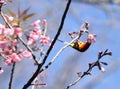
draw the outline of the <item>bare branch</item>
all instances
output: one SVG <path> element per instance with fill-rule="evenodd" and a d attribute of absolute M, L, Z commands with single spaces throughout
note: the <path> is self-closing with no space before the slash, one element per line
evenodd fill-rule
<path fill-rule="evenodd" d="M 12 69 L 11 70 L 11 74 L 9 84 L 8 89 L 12 89 L 12 84 L 14 71 L 15 69 L 15 64 L 17 63 L 13 63 Z"/>
<path fill-rule="evenodd" d="M 102 72 L 101 68 L 103 68 L 99 65 L 97 65 L 101 62 L 99 62 L 102 57 L 106 55 L 112 56 L 108 53 L 112 53 L 111 52 L 107 52 L 108 50 L 107 48 L 103 53 L 102 51 L 102 55 L 100 51 L 98 54 L 98 56 L 99 56 L 97 60 L 97 61 L 92 63 L 92 65 L 90 65 L 88 69 L 79 77 L 72 83 L 68 85 L 65 89 L 68 89 L 79 82 L 84 76 L 88 75 L 92 74 L 90 73 L 92 69 L 96 66 L 100 67 L 100 69 Z M 100 54 L 101 55 L 99 55 L 99 54 Z"/>

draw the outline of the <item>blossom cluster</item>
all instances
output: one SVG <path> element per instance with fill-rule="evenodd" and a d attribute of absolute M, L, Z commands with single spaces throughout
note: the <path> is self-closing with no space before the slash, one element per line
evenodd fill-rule
<path fill-rule="evenodd" d="M 16 26 L 12 24 L 12 22 L 14 19 L 13 17 L 6 15 L 5 14 L 6 19 L 10 24 L 12 27 L 11 29 L 8 25 L 7 27 L 7 24 L 3 25 L 4 24 L 0 24 L 0 56 L 4 61 L 6 65 L 10 65 L 14 63 L 15 62 L 19 62 L 23 59 L 26 58 L 30 58 L 31 60 L 32 56 L 31 52 L 27 51 L 29 50 L 24 49 L 20 49 L 19 44 L 19 39 L 17 38 L 22 37 L 23 33 L 24 35 L 22 28 L 20 26 Z M 27 41 L 26 43 L 25 41 L 26 45 L 30 46 L 28 45 L 32 46 L 32 44 L 39 40 L 39 43 L 42 45 L 50 45 L 51 39 L 50 41 L 50 37 L 45 35 L 45 33 L 43 36 L 42 30 L 40 26 L 40 20 L 37 20 L 29 25 L 34 28 L 33 29 L 33 30 L 29 32 L 29 36 L 27 37 Z M 46 26 L 47 24 L 46 20 L 43 20 L 42 22 L 43 26 Z"/>
<path fill-rule="evenodd" d="M 53 41 L 49 39 L 51 38 L 50 37 L 44 34 L 43 30 L 41 29 L 40 24 L 41 21 L 40 20 L 36 20 L 36 21 L 30 24 L 30 27 L 31 25 L 34 29 L 31 31 L 30 32 L 29 37 L 28 35 L 28 40 L 27 44 L 30 45 L 32 45 L 34 42 L 39 40 L 39 43 L 42 45 L 51 45 L 49 43 Z M 47 23 L 45 19 L 44 21 L 43 19 L 42 24 L 45 28 L 46 27 Z M 45 30 L 47 29 L 43 29 Z"/>

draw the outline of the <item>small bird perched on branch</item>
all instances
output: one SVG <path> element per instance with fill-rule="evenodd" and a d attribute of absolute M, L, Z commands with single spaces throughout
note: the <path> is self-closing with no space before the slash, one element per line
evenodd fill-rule
<path fill-rule="evenodd" d="M 82 29 L 78 32 L 73 32 L 68 34 L 71 36 L 72 39 L 76 38 L 72 35 L 76 34 L 75 35 L 79 36 L 78 39 L 71 43 L 70 46 L 75 49 L 81 52 L 84 52 L 90 47 L 91 43 L 96 41 L 95 38 L 96 35 L 94 34 L 89 33 L 88 28 L 89 28 L 89 24 L 90 23 L 86 22 L 84 24 L 84 30 L 82 25 Z M 84 34 L 82 33 L 87 33 L 88 35 L 87 40 L 86 38 L 86 42 L 84 42 L 79 39 L 81 36 L 82 35 Z M 69 43 L 61 40 L 58 40 L 61 42 L 65 44 L 67 44 Z"/>

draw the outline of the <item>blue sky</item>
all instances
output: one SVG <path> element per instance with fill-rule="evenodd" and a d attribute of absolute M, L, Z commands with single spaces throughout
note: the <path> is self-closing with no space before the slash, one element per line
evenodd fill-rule
<path fill-rule="evenodd" d="M 93 5 L 82 3 L 78 3 L 72 2 L 70 9 L 67 15 L 63 29 L 59 38 L 60 39 L 68 42 L 72 39 L 68 36 L 68 32 L 79 30 L 82 23 L 83 24 L 87 20 L 90 24 L 90 32 L 94 33 L 97 35 L 96 39 L 96 43 L 93 43 L 89 49 L 84 53 L 81 53 L 75 50 L 70 47 L 66 48 L 59 56 L 49 69 L 48 68 L 45 72 L 49 75 L 48 76 L 45 80 L 48 84 L 48 86 L 41 89 L 58 89 L 57 86 L 59 86 L 59 89 L 62 89 L 67 85 L 76 79 L 77 77 L 76 72 L 80 71 L 84 72 L 88 67 L 88 63 L 96 60 L 97 58 L 97 52 L 100 50 L 105 50 L 107 47 L 111 52 L 112 50 L 113 56 L 111 57 L 105 57 L 101 60 L 107 61 L 109 65 L 104 67 L 107 69 L 105 73 L 100 72 L 96 67 L 92 72 L 92 76 L 87 76 L 80 81 L 79 83 L 72 87 L 70 88 L 73 89 L 86 89 L 86 85 L 87 86 L 91 89 L 120 89 L 119 85 L 120 79 L 119 80 L 120 69 L 118 65 L 120 64 L 120 52 L 119 48 L 120 42 L 120 37 L 119 32 L 120 34 L 120 29 L 119 22 L 120 24 L 119 18 L 120 20 L 119 11 L 120 7 L 112 4 L 103 6 Z M 30 12 L 33 12 L 38 14 L 32 19 L 33 21 L 39 18 L 40 19 L 46 18 L 48 22 L 48 34 L 52 37 L 50 38 L 54 37 L 55 33 L 56 33 L 60 23 L 61 17 L 63 13 L 66 3 L 65 1 L 57 0 L 37 0 L 33 2 L 29 0 L 22 0 L 19 2 L 21 6 L 21 9 L 31 6 Z M 32 67 L 28 65 L 32 65 L 32 61 L 24 60 L 23 62 L 19 63 L 18 64 L 16 69 L 17 71 L 15 78 L 13 89 L 21 89 L 21 86 L 25 83 L 32 73 L 31 71 L 34 71 L 35 67 Z M 50 60 L 64 44 L 57 42 L 48 59 L 46 65 Z M 0 84 L 2 88 L 6 85 L 8 81 L 4 81 L 6 82 Z M 92 86 L 91 82 L 97 82 L 95 81 L 99 81 L 98 83 Z M 100 81 L 99 80 L 93 81 L 98 77 L 103 79 Z M 10 73 L 10 68 L 6 68 L 8 71 L 4 73 Z M 20 74 L 22 70 L 24 72 L 21 76 Z M 5 75 L 4 75 L 8 80 L 9 76 Z M 18 84 L 18 80 L 20 81 L 19 86 Z M 25 65 L 29 66 L 25 68 Z M 32 69 L 31 70 L 29 70 L 30 67 Z M 3 75 L 0 75 L 1 78 L 2 76 Z M 21 67 L 19 66 L 22 65 Z M 63 78 L 63 83 L 62 81 Z"/>

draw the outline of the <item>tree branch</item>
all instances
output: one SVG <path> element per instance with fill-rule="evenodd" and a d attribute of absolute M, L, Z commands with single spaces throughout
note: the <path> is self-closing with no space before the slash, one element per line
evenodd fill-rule
<path fill-rule="evenodd" d="M 30 52 L 31 52 L 33 58 L 36 64 L 38 64 L 37 60 L 31 48 L 24 42 L 22 38 L 18 36 L 18 38 L 21 42 L 28 50 Z M 1 10 L 0 13 L 5 22 L 9 28 L 15 30 L 13 28 L 8 22 L 3 12 Z"/>
<path fill-rule="evenodd" d="M 33 81 L 37 76 L 38 75 L 41 68 L 44 64 L 46 62 L 47 58 L 49 55 L 54 45 L 58 38 L 63 27 L 66 16 L 69 9 L 69 8 L 71 1 L 72 0 L 68 0 L 68 2 L 66 6 L 65 10 L 63 14 L 61 22 L 57 33 L 56 36 L 55 36 L 53 41 L 47 52 L 45 57 L 44 58 L 42 63 L 38 65 L 38 66 L 35 72 L 25 85 L 24 84 L 23 89 L 27 89 L 31 84 Z"/>
<path fill-rule="evenodd" d="M 71 1 L 72 0 L 68 0 L 68 2 L 62 17 L 60 26 L 59 27 L 58 31 L 55 37 L 54 38 L 53 43 L 52 41 L 51 45 L 48 50 L 43 60 L 42 64 L 44 64 L 52 49 L 60 34 L 63 27 L 66 16 L 69 9 L 69 8 Z"/>
<path fill-rule="evenodd" d="M 11 74 L 9 84 L 8 89 L 12 89 L 12 84 L 14 71 L 15 69 L 15 64 L 17 63 L 13 63 L 12 69 L 11 70 Z"/>
<path fill-rule="evenodd" d="M 103 71 L 102 70 L 101 67 L 102 69 L 101 65 L 98 64 L 100 64 L 100 60 L 103 56 L 107 55 L 111 56 L 113 54 L 111 52 L 107 52 L 108 50 L 107 48 L 104 52 L 100 52 L 98 53 L 98 57 L 97 61 L 92 63 L 93 64 L 90 64 L 88 69 L 81 75 L 78 75 L 78 78 L 72 83 L 68 85 L 65 89 L 68 89 L 79 82 L 84 76 L 92 74 L 90 73 L 92 69 L 96 66 L 100 69 L 99 70 Z"/>

